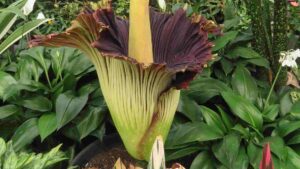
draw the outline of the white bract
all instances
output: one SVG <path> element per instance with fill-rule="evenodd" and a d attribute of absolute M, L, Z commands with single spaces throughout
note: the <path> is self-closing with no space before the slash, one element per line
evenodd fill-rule
<path fill-rule="evenodd" d="M 281 52 L 280 54 L 281 56 L 279 61 L 282 65 L 283 66 L 291 67 L 292 68 L 296 68 L 298 67 L 296 61 L 296 59 L 300 57 L 300 49 L 296 49 L 298 50 L 292 50 L 284 52 Z"/>
<path fill-rule="evenodd" d="M 25 15 L 29 15 L 29 12 L 30 14 L 33 10 L 34 5 L 36 0 L 27 0 L 27 1 L 23 8 L 23 14 Z"/>
<path fill-rule="evenodd" d="M 45 14 L 44 16 L 43 12 L 39 12 L 37 16 L 37 19 L 45 19 Z"/>
<path fill-rule="evenodd" d="M 164 11 L 166 10 L 166 4 L 165 0 L 158 0 L 158 4 L 160 8 Z"/>

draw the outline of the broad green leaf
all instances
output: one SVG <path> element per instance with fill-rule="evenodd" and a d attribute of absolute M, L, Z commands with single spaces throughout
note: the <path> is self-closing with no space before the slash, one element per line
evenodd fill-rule
<path fill-rule="evenodd" d="M 190 169 L 213 169 L 217 168 L 215 166 L 215 160 L 214 160 L 212 155 L 210 155 L 208 151 L 204 151 L 200 153 L 195 157 L 195 158 L 192 163 Z"/>
<path fill-rule="evenodd" d="M 272 105 L 268 105 L 262 113 L 263 113 L 264 120 L 265 118 L 266 120 L 271 122 L 275 120 L 279 113 L 279 106 L 278 104 L 274 104 Z"/>
<path fill-rule="evenodd" d="M 246 138 L 249 138 L 250 137 L 250 133 L 249 128 L 245 128 L 240 124 L 236 124 L 232 129 L 232 130 L 236 131 L 240 134 Z"/>
<path fill-rule="evenodd" d="M 0 71 L 0 98 L 2 98 L 5 93 L 6 88 L 13 84 L 14 84 L 18 83 L 16 81 L 10 74 Z"/>
<path fill-rule="evenodd" d="M 201 147 L 199 146 L 190 146 L 183 148 L 179 150 L 172 150 L 166 151 L 166 160 L 168 161 L 178 159 L 192 154 L 201 150 Z"/>
<path fill-rule="evenodd" d="M 198 121 L 202 121 L 202 116 L 200 111 L 199 106 L 196 102 L 189 97 L 184 94 L 181 94 L 180 101 L 178 107 L 178 111 L 185 115 L 190 120 L 194 122 Z"/>
<path fill-rule="evenodd" d="M 240 66 L 238 66 L 232 76 L 232 79 L 231 83 L 234 90 L 236 91 L 242 96 L 249 100 L 253 103 L 255 102 L 257 97 L 258 97 L 258 89 L 255 81 L 248 70 L 244 67 Z"/>
<path fill-rule="evenodd" d="M 99 127 L 93 131 L 90 135 L 94 136 L 95 137 L 101 141 L 102 141 L 105 134 L 106 128 L 105 129 L 105 124 L 104 122 L 101 126 L 97 126 Z"/>
<path fill-rule="evenodd" d="M 40 136 L 42 141 L 48 136 L 56 130 L 57 123 L 56 118 L 56 114 L 54 113 L 48 113 L 50 114 L 45 114 L 40 117 L 38 121 L 38 127 Z"/>
<path fill-rule="evenodd" d="M 219 106 L 217 106 L 218 109 L 221 114 L 221 117 L 223 122 L 227 129 L 227 131 L 231 130 L 231 129 L 233 126 L 234 125 L 232 120 L 228 114 Z"/>
<path fill-rule="evenodd" d="M 270 64 L 268 60 L 265 58 L 256 58 L 252 59 L 248 59 L 243 62 L 247 62 L 257 66 L 260 66 L 268 69 L 270 68 Z"/>
<path fill-rule="evenodd" d="M 281 124 L 277 127 L 275 131 L 279 136 L 284 137 L 293 132 L 299 129 L 300 127 L 300 121 L 289 121 L 291 122 L 287 122 L 283 124 Z"/>
<path fill-rule="evenodd" d="M 212 50 L 215 51 L 217 51 L 223 48 L 231 41 L 235 39 L 238 33 L 237 31 L 230 31 L 225 33 L 224 34 L 224 35 L 219 37 L 213 42 L 215 46 L 214 46 Z"/>
<path fill-rule="evenodd" d="M 44 72 L 47 72 L 50 66 L 50 60 L 48 59 L 46 59 L 44 49 L 46 48 L 42 47 L 33 47 L 35 48 L 31 48 L 27 50 L 21 52 L 20 55 L 24 57 L 29 57 L 33 59 L 42 69 L 43 67 Z"/>
<path fill-rule="evenodd" d="M 0 136 L 0 160 L 3 154 L 4 156 L 4 154 L 6 151 L 6 144 L 4 140 L 4 138 L 3 140 Z M 0 168 L 1 166 L 1 165 L 0 163 Z M 0 161 L 1 162 L 1 160 Z"/>
<path fill-rule="evenodd" d="M 263 121 L 261 112 L 249 101 L 243 97 L 231 92 L 222 92 L 222 95 L 224 99 L 229 106 L 233 113 L 240 118 L 251 125 L 253 127 L 258 130 L 261 130 Z"/>
<path fill-rule="evenodd" d="M 288 153 L 288 157 L 287 160 L 290 164 L 291 162 L 290 166 L 287 167 L 295 169 L 300 169 L 300 164 L 299 166 L 300 162 L 300 158 L 299 154 L 297 154 L 294 150 L 289 147 L 286 147 Z"/>
<path fill-rule="evenodd" d="M 28 22 L 21 26 L 6 38 L 0 45 L 0 54 L 2 53 L 9 47 L 20 39 L 25 35 L 33 30 L 44 23 L 48 22 L 51 19 L 39 19 L 32 21 Z"/>
<path fill-rule="evenodd" d="M 30 109 L 42 112 L 46 112 L 51 110 L 52 108 L 52 104 L 50 100 L 43 96 L 35 96 L 37 97 L 27 98 L 23 100 L 18 101 L 18 103 L 22 105 L 22 106 L 27 108 Z"/>
<path fill-rule="evenodd" d="M 263 150 L 263 148 L 258 146 L 251 141 L 250 141 L 247 148 L 247 154 L 249 158 L 249 161 L 252 167 L 256 169 L 256 168 L 258 169 L 259 167 L 260 162 L 262 158 Z"/>
<path fill-rule="evenodd" d="M 96 108 L 91 108 L 87 113 L 88 115 L 84 118 L 77 124 L 77 128 L 80 135 L 80 139 L 82 139 L 88 135 L 98 127 L 102 122 L 105 114 L 104 113 L 102 108 L 100 108 L 94 107 Z"/>
<path fill-rule="evenodd" d="M 193 98 L 198 102 L 200 103 L 204 103 L 210 99 L 215 96 L 220 95 L 221 92 L 227 91 L 231 91 L 231 90 L 226 84 L 221 81 L 211 78 L 203 77 L 199 76 L 198 78 L 191 82 L 190 86 L 189 86 L 188 90 L 185 90 L 182 92 Z"/>
<path fill-rule="evenodd" d="M 295 102 L 291 108 L 290 113 L 295 116 L 298 117 L 300 117 L 300 101 L 296 101 L 298 102 Z"/>
<path fill-rule="evenodd" d="M 221 62 L 222 67 L 225 74 L 227 75 L 232 72 L 232 71 L 234 67 L 233 63 L 226 59 L 227 58 L 222 58 L 220 62 Z"/>
<path fill-rule="evenodd" d="M 240 47 L 237 47 L 229 51 L 226 55 L 226 57 L 230 58 L 231 59 L 235 59 L 239 57 L 247 59 L 261 58 L 261 57 L 257 52 L 250 48 L 242 47 L 238 46 Z"/>
<path fill-rule="evenodd" d="M 0 119 L 3 119 L 12 115 L 20 111 L 20 109 L 15 105 L 7 105 L 0 107 Z"/>
<path fill-rule="evenodd" d="M 76 96 L 71 92 L 67 92 L 59 95 L 56 101 L 56 112 L 57 124 L 57 128 L 59 129 L 76 117 L 80 112 L 86 104 L 88 99 L 88 95 Z"/>
<path fill-rule="evenodd" d="M 85 72 L 91 68 L 92 67 L 92 63 L 91 62 L 88 58 L 88 57 L 85 56 L 81 53 L 80 55 L 76 55 L 78 56 L 74 58 L 70 58 L 68 61 L 68 64 L 66 65 L 65 70 L 67 70 L 67 71 L 72 73 L 77 76 Z"/>
<path fill-rule="evenodd" d="M 83 86 L 83 87 L 80 88 L 79 93 L 81 95 L 88 95 L 92 93 L 99 88 L 99 83 L 98 81 L 94 81 L 89 83 L 88 84 Z"/>
<path fill-rule="evenodd" d="M 300 142 L 300 134 L 298 131 L 297 134 L 296 134 L 291 138 L 288 140 L 287 145 L 292 145 L 299 144 Z"/>
<path fill-rule="evenodd" d="M 174 146 L 197 141 L 201 142 L 203 141 L 207 141 L 219 139 L 223 137 L 223 135 L 220 131 L 215 129 L 215 127 L 212 127 L 204 123 L 198 122 L 196 123 L 188 123 L 176 126 L 177 127 L 172 128 L 166 141 L 166 147 L 170 148 Z"/>
<path fill-rule="evenodd" d="M 35 118 L 31 118 L 23 123 L 23 124 L 18 127 L 14 134 L 12 138 L 13 144 L 15 150 L 18 151 L 24 147 L 25 146 L 31 143 L 35 137 L 36 138 L 39 134 L 37 124 L 37 119 Z"/>
<path fill-rule="evenodd" d="M 293 106 L 293 104 L 292 100 L 290 96 L 290 92 L 287 92 L 281 97 L 280 102 L 280 115 L 283 116 L 290 112 Z"/>
<path fill-rule="evenodd" d="M 63 135 L 71 139 L 79 142 L 81 141 L 80 138 L 79 132 L 77 128 L 74 124 L 70 124 L 72 125 L 68 125 L 68 127 L 62 128 Z"/>
<path fill-rule="evenodd" d="M 226 128 L 220 116 L 215 112 L 207 107 L 203 106 L 200 106 L 200 109 L 204 118 L 206 123 L 210 126 L 214 127 L 222 133 L 225 133 L 226 132 Z"/>
<path fill-rule="evenodd" d="M 224 138 L 220 143 L 213 146 L 213 151 L 217 159 L 225 166 L 229 169 L 237 168 L 242 169 L 247 169 L 248 167 L 248 158 L 245 152 L 245 151 L 244 147 L 240 146 L 240 137 L 234 134 L 232 134 L 224 137 Z"/>

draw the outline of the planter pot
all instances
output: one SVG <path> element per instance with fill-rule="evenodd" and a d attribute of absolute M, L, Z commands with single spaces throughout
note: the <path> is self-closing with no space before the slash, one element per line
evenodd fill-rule
<path fill-rule="evenodd" d="M 104 137 L 102 142 L 98 140 L 94 142 L 85 148 L 78 154 L 76 156 L 73 160 L 72 163 L 73 166 L 78 166 L 84 169 L 91 169 L 88 167 L 95 167 L 95 169 L 111 169 L 119 157 L 121 158 L 125 165 L 134 164 L 139 166 L 143 166 L 143 168 L 145 168 L 147 163 L 133 159 L 127 152 L 124 147 L 120 138 L 118 134 L 114 134 L 112 135 L 106 136 Z M 180 159 L 174 160 L 168 162 L 167 166 L 171 166 L 175 163 L 179 163 L 188 168 L 192 162 L 196 154 L 192 154 L 190 155 Z M 118 149 L 117 153 L 114 153 L 117 151 L 111 151 Z M 107 163 L 108 164 L 104 164 L 102 163 Z"/>
<path fill-rule="evenodd" d="M 86 168 L 90 167 L 94 167 L 98 169 L 97 167 L 101 168 L 102 169 L 107 169 L 107 168 L 111 169 L 119 157 L 123 160 L 125 159 L 125 164 L 133 163 L 132 164 L 136 163 L 136 162 L 127 152 L 124 147 L 120 138 L 117 134 L 113 134 L 113 135 L 106 136 L 104 137 L 102 142 L 98 140 L 94 142 L 85 148 L 78 154 L 76 156 L 73 160 L 72 163 L 73 166 L 86 167 Z"/>

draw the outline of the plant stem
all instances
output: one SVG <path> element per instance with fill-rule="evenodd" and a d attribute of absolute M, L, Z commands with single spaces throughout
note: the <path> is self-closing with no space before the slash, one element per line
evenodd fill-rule
<path fill-rule="evenodd" d="M 277 73 L 271 87 L 266 100 L 264 108 L 265 109 L 268 104 L 271 94 L 274 89 L 274 87 L 278 78 L 282 68 L 282 66 L 279 66 Z"/>

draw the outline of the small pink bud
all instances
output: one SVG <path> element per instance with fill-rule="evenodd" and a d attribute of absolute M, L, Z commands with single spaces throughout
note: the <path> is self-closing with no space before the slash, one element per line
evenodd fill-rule
<path fill-rule="evenodd" d="M 299 3 L 295 0 L 288 0 L 288 1 L 290 4 L 291 5 L 294 7 L 298 7 L 299 5 Z"/>
<path fill-rule="evenodd" d="M 260 168 L 258 169 L 274 169 L 274 165 L 272 161 L 271 151 L 270 148 L 270 144 L 268 143 L 266 144 L 265 145 L 263 151 L 263 155 L 262 159 L 260 163 Z"/>

